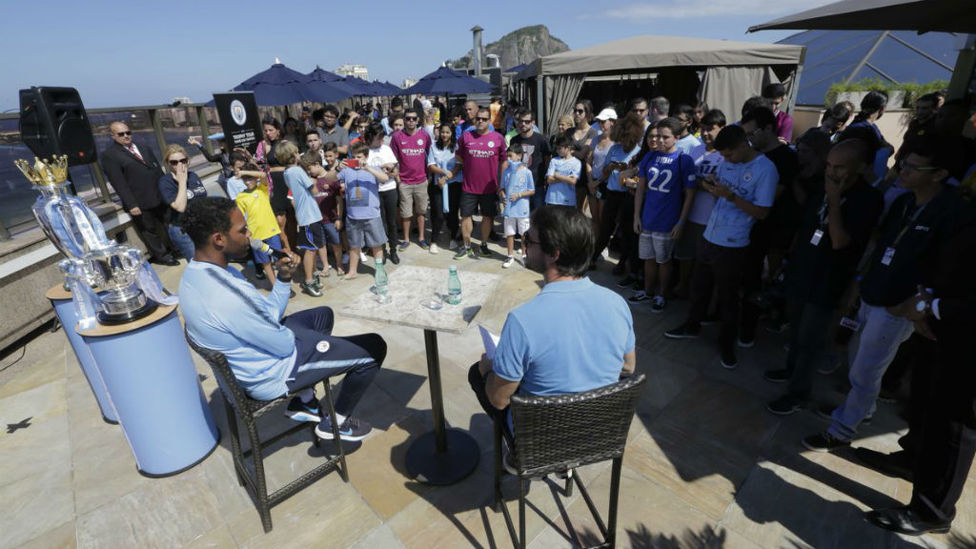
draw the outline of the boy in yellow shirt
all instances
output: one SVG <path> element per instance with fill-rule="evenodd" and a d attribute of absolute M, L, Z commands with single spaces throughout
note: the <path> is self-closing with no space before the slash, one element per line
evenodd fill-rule
<path fill-rule="evenodd" d="M 263 241 L 273 250 L 282 250 L 283 246 L 280 237 L 280 229 L 270 203 L 265 175 L 255 164 L 246 164 L 239 173 L 245 185 L 246 189 L 238 194 L 235 199 L 238 207 L 244 215 L 247 226 L 251 233 L 252 239 L 257 239 Z M 272 267 L 273 258 L 268 252 L 252 248 L 255 263 L 260 266 L 267 278 L 273 285 L 276 281 Z"/>

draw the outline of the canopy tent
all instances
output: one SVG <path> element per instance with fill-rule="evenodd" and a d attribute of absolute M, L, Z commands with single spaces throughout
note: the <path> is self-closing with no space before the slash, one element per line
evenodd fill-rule
<path fill-rule="evenodd" d="M 758 94 L 764 84 L 783 81 L 793 95 L 804 55 L 804 47 L 795 45 L 736 42 L 680 37 L 644 35 L 546 56 L 528 64 L 516 76 L 517 80 L 534 80 L 536 92 L 535 103 L 540 126 L 544 124 L 550 133 L 555 130 L 558 114 L 567 113 L 587 82 L 616 82 L 635 79 L 650 80 L 656 76 L 662 87 L 672 93 L 662 93 L 674 101 L 704 100 L 712 108 L 721 109 L 731 121 L 736 119 L 742 104 L 748 97 Z"/>
<path fill-rule="evenodd" d="M 775 29 L 881 30 L 912 30 L 920 32 L 936 31 L 966 33 L 976 33 L 976 3 L 971 0 L 843 0 L 750 27 L 748 32 Z"/>
<path fill-rule="evenodd" d="M 914 82 L 923 83 L 950 79 L 957 52 L 956 47 L 959 38 L 956 34 L 936 32 L 922 34 L 906 31 L 875 31 L 811 30 L 789 36 L 777 43 L 807 46 L 803 71 L 803 80 L 798 87 L 797 103 L 807 105 L 823 105 L 828 88 L 835 83 L 852 82 L 868 78 L 875 78 L 894 83 Z"/>
<path fill-rule="evenodd" d="M 490 83 L 450 69 L 446 67 L 442 67 L 424 76 L 412 86 L 402 91 L 407 94 L 444 95 L 461 95 L 477 93 L 491 93 L 496 89 Z"/>

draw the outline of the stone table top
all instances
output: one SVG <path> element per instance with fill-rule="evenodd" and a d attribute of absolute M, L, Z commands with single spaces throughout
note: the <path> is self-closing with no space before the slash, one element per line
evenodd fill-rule
<path fill-rule="evenodd" d="M 494 291 L 501 274 L 476 272 L 457 269 L 462 288 L 462 302 L 456 306 L 443 301 L 441 310 L 433 310 L 421 304 L 424 300 L 440 299 L 446 294 L 448 270 L 411 265 L 400 267 L 389 273 L 388 295 L 393 299 L 390 303 L 381 304 L 376 301 L 376 297 L 370 290 L 339 309 L 340 314 L 361 319 L 458 334 L 464 331 Z"/>

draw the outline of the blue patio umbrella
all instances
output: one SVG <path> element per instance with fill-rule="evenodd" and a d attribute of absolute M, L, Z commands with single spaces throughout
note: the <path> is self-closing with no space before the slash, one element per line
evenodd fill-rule
<path fill-rule="evenodd" d="M 375 89 L 370 82 L 351 75 L 342 79 L 344 83 L 354 88 L 356 91 L 355 95 L 368 96 L 374 96 L 378 95 Z"/>
<path fill-rule="evenodd" d="M 452 70 L 446 67 L 441 67 L 420 79 L 416 84 L 402 91 L 403 94 L 449 95 L 461 95 L 475 93 L 490 93 L 494 91 L 494 86 L 479 79 Z"/>
<path fill-rule="evenodd" d="M 388 81 L 387 81 L 380 83 L 380 84 L 389 91 L 388 95 L 394 96 L 399 95 L 403 93 L 403 89 L 400 87 L 393 84 Z"/>
<path fill-rule="evenodd" d="M 306 101 L 315 101 L 315 94 L 306 84 L 307 78 L 304 74 L 293 70 L 280 63 L 275 63 L 268 69 L 254 75 L 232 89 L 236 91 L 254 91 L 256 103 L 260 106 L 286 105 Z"/>
<path fill-rule="evenodd" d="M 322 88 L 336 92 L 342 92 L 344 95 L 335 99 L 321 100 L 319 102 L 326 102 L 337 101 L 355 95 L 360 95 L 360 91 L 358 87 L 345 82 L 341 76 L 316 66 L 316 69 L 307 74 L 308 83 L 313 89 Z"/>

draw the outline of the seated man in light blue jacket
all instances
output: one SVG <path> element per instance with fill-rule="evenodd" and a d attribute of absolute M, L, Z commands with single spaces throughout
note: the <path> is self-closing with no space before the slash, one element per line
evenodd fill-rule
<path fill-rule="evenodd" d="M 289 403 L 286 414 L 294 420 L 319 422 L 315 434 L 324 439 L 334 438 L 329 416 L 322 416 L 311 388 L 318 381 L 338 374 L 346 374 L 335 405 L 341 439 L 354 441 L 363 439 L 372 428 L 366 421 L 351 417 L 352 411 L 374 378 L 386 355 L 386 343 L 377 333 L 338 338 L 331 335 L 334 319 L 331 308 L 319 307 L 298 312 L 283 318 L 290 294 L 290 280 L 297 263 L 287 256 L 278 261 L 278 277 L 269 296 L 262 295 L 235 269 L 228 266 L 228 260 L 245 256 L 250 245 L 249 233 L 243 216 L 233 201 L 222 197 L 206 197 L 191 202 L 183 215 L 183 229 L 194 242 L 196 252 L 183 274 L 179 289 L 180 302 L 189 336 L 199 345 L 224 354 L 236 377 L 250 397 L 269 401 L 301 387 L 308 387 Z"/>

